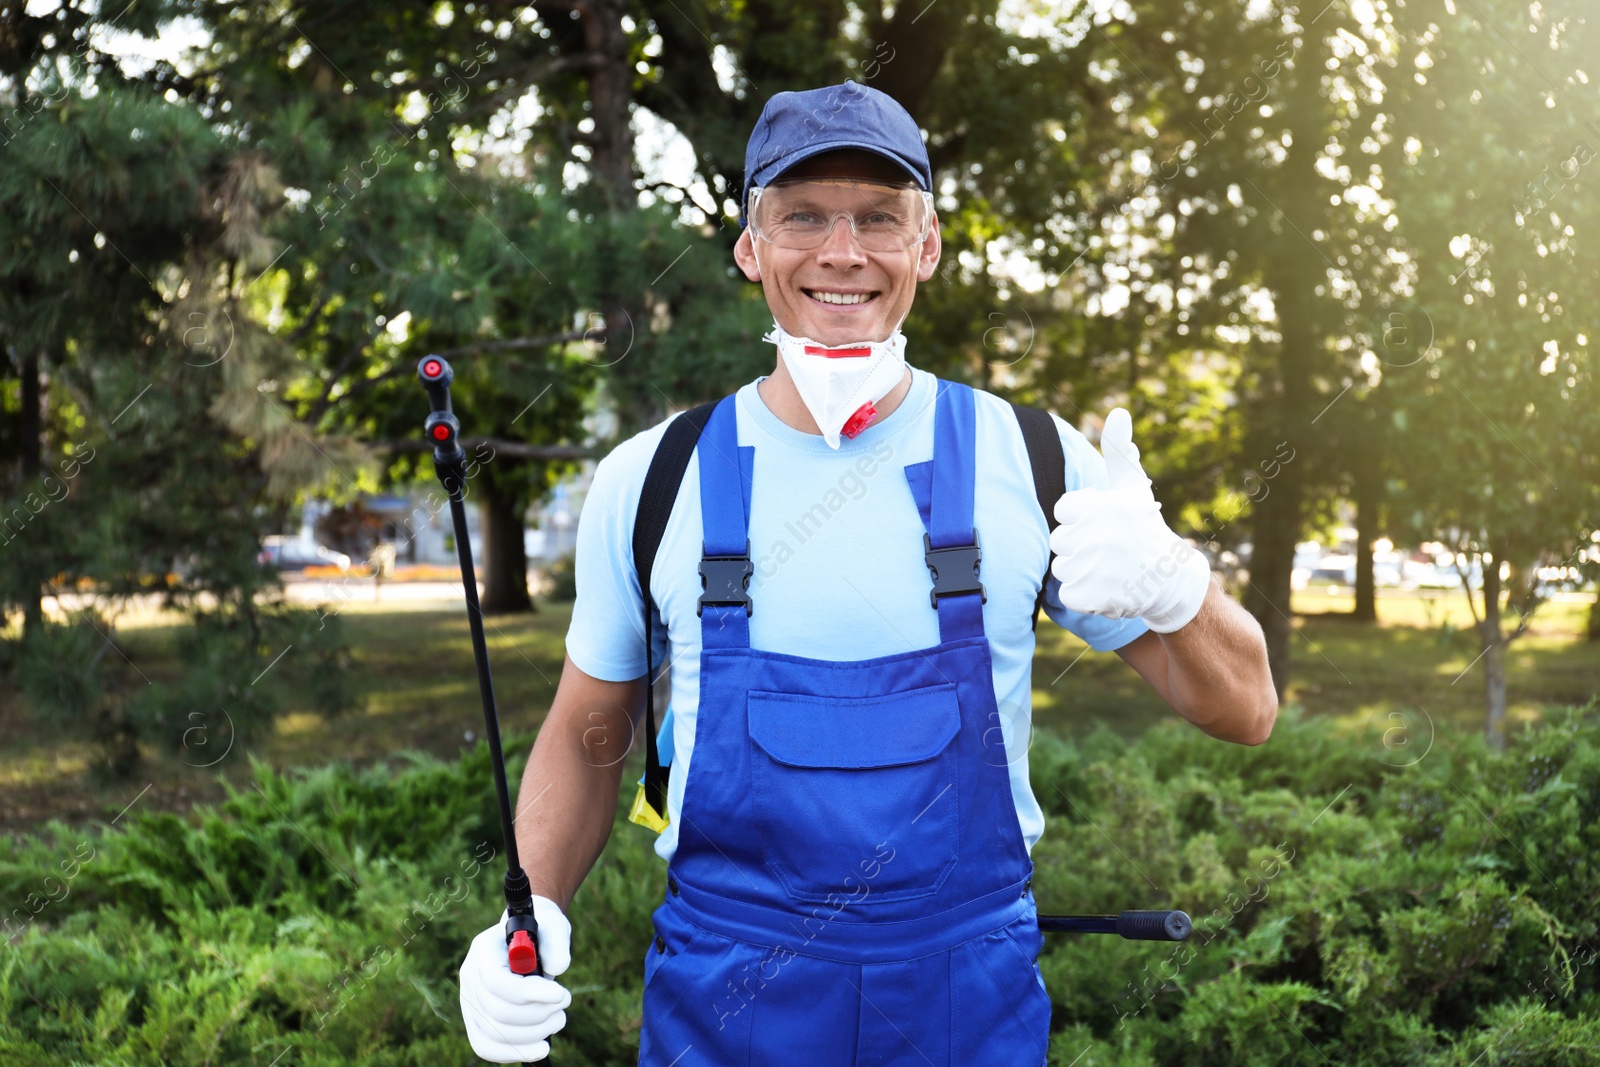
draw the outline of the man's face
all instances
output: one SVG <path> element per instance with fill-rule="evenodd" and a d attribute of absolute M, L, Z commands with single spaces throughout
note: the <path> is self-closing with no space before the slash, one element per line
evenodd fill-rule
<path fill-rule="evenodd" d="M 933 218 L 927 239 L 895 253 L 865 250 L 841 217 L 821 246 L 807 250 L 786 249 L 754 236 L 747 225 L 734 249 L 736 263 L 750 280 L 760 282 L 775 321 L 793 336 L 810 338 L 827 346 L 886 339 L 910 308 L 918 281 L 928 281 L 937 266 L 941 249 L 937 219 Z M 909 173 L 880 155 L 863 151 L 843 150 L 826 153 L 790 168 L 780 176 L 785 180 L 804 177 L 841 177 L 877 181 L 905 182 Z M 818 298 L 825 294 L 866 294 L 866 300 L 851 304 L 829 303 Z"/>

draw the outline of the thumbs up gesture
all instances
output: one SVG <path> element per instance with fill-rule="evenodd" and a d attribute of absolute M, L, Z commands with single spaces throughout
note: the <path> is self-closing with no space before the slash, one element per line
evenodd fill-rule
<path fill-rule="evenodd" d="M 1139 450 L 1132 440 L 1131 415 L 1120 406 L 1109 413 L 1100 439 L 1108 476 L 1108 488 L 1086 488 L 1066 492 L 1053 508 L 1060 525 L 1050 534 L 1051 572 L 1061 582 L 1060 600 L 1067 609 L 1114 618 L 1140 617 L 1156 633 L 1171 633 L 1189 622 L 1198 613 L 1210 583 L 1209 566 L 1204 555 L 1176 535 L 1163 520 L 1149 479 L 1141 467 Z"/>

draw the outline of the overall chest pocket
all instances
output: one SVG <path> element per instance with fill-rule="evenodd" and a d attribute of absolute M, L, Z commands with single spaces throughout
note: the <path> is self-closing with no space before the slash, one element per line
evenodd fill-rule
<path fill-rule="evenodd" d="M 936 892 L 959 856 L 960 770 L 960 709 L 954 684 L 942 684 L 883 696 L 839 698 L 757 691 L 748 693 L 752 800 L 767 865 L 793 899 L 837 907 L 916 897 Z"/>

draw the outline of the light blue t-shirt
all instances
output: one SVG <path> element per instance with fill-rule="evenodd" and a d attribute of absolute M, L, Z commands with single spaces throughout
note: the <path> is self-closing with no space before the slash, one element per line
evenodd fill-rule
<path fill-rule="evenodd" d="M 932 459 L 937 378 L 915 367 L 908 395 L 889 415 L 834 450 L 822 439 L 779 421 L 756 390 L 760 377 L 737 391 L 737 443 L 755 446 L 750 533 L 751 648 L 818 659 L 849 661 L 899 654 L 940 644 L 939 626 L 929 596 L 931 577 L 923 557 L 923 526 L 903 468 Z M 1028 778 L 1034 603 L 1050 560 L 1047 523 L 1037 500 L 1024 439 L 1008 403 L 977 389 L 975 518 L 982 555 L 980 578 L 985 588 L 984 625 L 990 642 L 996 700 L 1022 836 L 1030 852 L 1045 826 Z M 598 464 L 580 514 L 575 557 L 576 598 L 566 642 L 567 654 L 584 673 L 607 682 L 635 679 L 646 673 L 643 606 L 631 547 L 635 515 L 648 465 L 672 417 L 618 445 Z M 702 527 L 698 457 L 690 458 L 653 567 L 652 661 L 660 672 L 670 633 L 671 693 L 669 717 L 661 723 L 661 761 L 671 764 L 667 802 L 670 824 L 657 838 L 656 853 L 669 860 L 676 846 L 679 816 L 693 751 L 699 694 Z M 1145 623 L 1077 613 L 1060 606 L 1058 580 L 1050 577 L 1045 602 L 1047 615 L 1098 651 L 1117 649 L 1147 631 Z M 1076 429 L 1053 415 L 1066 452 L 1066 489 L 1106 486 L 1103 457 Z"/>

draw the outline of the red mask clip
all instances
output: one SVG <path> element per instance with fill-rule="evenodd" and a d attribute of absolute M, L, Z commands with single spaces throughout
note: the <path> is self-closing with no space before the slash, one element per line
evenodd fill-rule
<path fill-rule="evenodd" d="M 868 402 L 858 409 L 843 426 L 840 431 L 843 437 L 852 439 L 871 424 L 877 416 L 877 412 L 872 402 Z"/>

